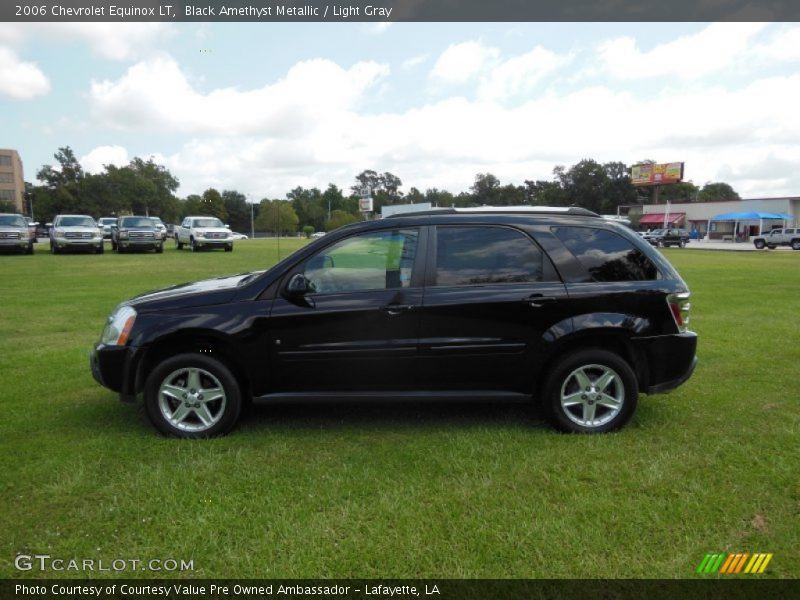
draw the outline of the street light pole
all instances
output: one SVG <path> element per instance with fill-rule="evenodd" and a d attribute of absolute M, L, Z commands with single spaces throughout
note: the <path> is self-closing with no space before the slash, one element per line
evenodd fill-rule
<path fill-rule="evenodd" d="M 254 228 L 254 210 L 253 206 L 252 197 L 250 202 L 251 212 L 251 239 L 255 239 Z"/>

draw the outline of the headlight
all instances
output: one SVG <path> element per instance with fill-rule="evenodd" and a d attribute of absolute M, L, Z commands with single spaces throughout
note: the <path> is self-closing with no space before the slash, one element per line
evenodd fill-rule
<path fill-rule="evenodd" d="M 122 346 L 126 344 L 137 314 L 132 307 L 126 305 L 119 308 L 110 316 L 101 336 L 101 342 L 107 345 L 115 345 Z"/>
<path fill-rule="evenodd" d="M 118 237 L 121 239 L 127 239 L 129 234 L 127 230 L 120 230 L 118 234 Z"/>
<path fill-rule="evenodd" d="M 195 232 L 195 235 L 199 238 L 201 238 L 205 236 L 205 232 L 200 230 L 199 230 Z"/>
<path fill-rule="evenodd" d="M 62 237 L 64 234 L 64 230 L 56 228 L 54 231 L 54 235 L 57 237 Z"/>

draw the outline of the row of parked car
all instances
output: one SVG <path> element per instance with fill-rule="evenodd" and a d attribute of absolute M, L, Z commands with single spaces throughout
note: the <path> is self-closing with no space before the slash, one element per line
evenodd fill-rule
<path fill-rule="evenodd" d="M 173 238 L 178 249 L 186 245 L 195 250 L 206 248 L 220 247 L 232 252 L 234 240 L 248 238 L 244 235 L 234 233 L 216 217 L 187 217 L 180 226 L 168 227 L 157 217 L 143 216 L 103 217 L 97 221 L 89 215 L 59 215 L 42 229 L 20 214 L 0 214 L 0 248 L 16 250 L 26 254 L 33 254 L 33 246 L 37 241 L 37 235 L 48 237 L 52 255 L 68 251 L 79 250 L 102 254 L 105 248 L 104 241 L 110 239 L 112 250 L 118 253 L 141 250 L 162 253 L 168 238 Z"/>

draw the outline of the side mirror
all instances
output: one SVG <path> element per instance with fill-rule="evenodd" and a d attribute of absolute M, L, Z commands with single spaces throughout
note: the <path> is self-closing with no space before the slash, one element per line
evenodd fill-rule
<path fill-rule="evenodd" d="M 287 295 L 295 297 L 298 296 L 302 296 L 306 294 L 310 291 L 310 285 L 308 280 L 303 273 L 297 273 L 291 277 L 286 288 Z"/>

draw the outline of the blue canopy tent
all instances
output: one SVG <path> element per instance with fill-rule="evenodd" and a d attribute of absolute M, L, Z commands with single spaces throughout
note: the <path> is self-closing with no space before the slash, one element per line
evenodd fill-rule
<path fill-rule="evenodd" d="M 763 222 L 766 220 L 782 220 L 784 228 L 787 221 L 794 220 L 794 216 L 786 213 L 781 213 L 753 211 L 751 212 L 734 212 L 718 214 L 709 220 L 709 230 L 710 228 L 710 223 L 714 221 L 734 221 L 734 226 L 733 230 L 734 234 L 734 240 L 738 229 L 739 222 L 751 222 L 758 221 L 759 225 L 759 236 L 763 231 Z"/>

